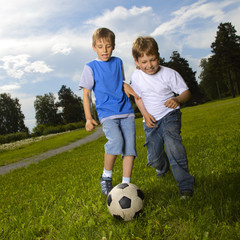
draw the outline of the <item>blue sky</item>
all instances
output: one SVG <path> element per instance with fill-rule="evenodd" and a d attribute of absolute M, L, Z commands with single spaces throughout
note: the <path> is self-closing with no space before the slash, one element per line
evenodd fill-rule
<path fill-rule="evenodd" d="M 112 54 L 123 59 L 126 78 L 130 79 L 131 74 L 135 67 L 131 54 L 132 43 L 137 36 L 144 35 L 152 35 L 159 43 L 160 55 L 168 61 L 173 51 L 178 51 L 189 63 L 193 71 L 197 71 L 197 77 L 200 73 L 199 64 L 201 59 L 210 55 L 211 51 L 210 45 L 215 40 L 217 28 L 220 23 L 231 22 L 240 36 L 240 0 L 201 0 L 197 1 L 187 0 L 120 0 L 86 0 L 20 0 L 10 0 L 6 1 L 0 0 L 1 4 L 0 13 L 1 18 L 0 25 L 0 93 L 9 93 L 14 98 L 18 98 L 20 102 L 22 111 L 25 116 L 25 123 L 31 129 L 35 124 L 35 114 L 34 103 L 36 96 L 51 92 L 56 96 L 62 85 L 69 86 L 76 95 L 83 96 L 78 89 L 78 84 L 84 64 L 96 57 L 91 47 L 91 37 L 94 30 L 100 27 L 108 27 L 116 33 L 116 48 Z"/>

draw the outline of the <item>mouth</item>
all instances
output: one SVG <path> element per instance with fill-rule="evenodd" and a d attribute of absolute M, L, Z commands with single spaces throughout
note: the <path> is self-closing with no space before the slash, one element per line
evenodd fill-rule
<path fill-rule="evenodd" d="M 156 72 L 156 68 L 151 68 L 149 69 L 145 69 L 146 72 L 150 74 L 154 74 Z"/>
<path fill-rule="evenodd" d="M 151 71 L 149 72 L 154 71 L 155 71 L 155 68 L 148 68 L 150 69 L 146 69 L 146 71 Z"/>

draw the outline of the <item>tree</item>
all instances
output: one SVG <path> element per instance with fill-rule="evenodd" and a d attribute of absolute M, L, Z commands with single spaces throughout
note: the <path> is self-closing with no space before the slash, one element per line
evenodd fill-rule
<path fill-rule="evenodd" d="M 53 93 L 49 93 L 42 96 L 37 96 L 35 102 L 34 100 L 34 105 L 36 113 L 36 120 L 37 124 L 41 124 L 51 126 L 57 125 L 57 124 L 61 123 L 61 117 L 58 113 L 58 108 L 56 104 L 55 103 L 55 95 L 54 97 Z"/>
<path fill-rule="evenodd" d="M 226 23 L 221 23 L 218 27 L 217 34 L 215 40 L 211 45 L 212 51 L 218 63 L 216 70 L 220 73 L 220 77 L 226 81 L 230 90 L 232 97 L 236 97 L 236 89 L 240 95 L 240 67 L 239 69 L 240 63 L 240 36 L 236 35 L 236 31 L 234 27 L 230 22 Z"/>
<path fill-rule="evenodd" d="M 200 66 L 202 70 L 199 77 L 201 81 L 200 86 L 204 91 L 208 99 L 211 100 L 224 97 L 229 94 L 228 88 L 225 81 L 220 76 L 220 74 L 218 70 L 217 72 L 218 66 L 217 68 L 218 64 L 214 55 L 212 57 L 205 59 L 205 58 L 201 60 Z"/>
<path fill-rule="evenodd" d="M 84 120 L 85 116 L 84 115 L 83 104 L 81 98 L 74 94 L 70 88 L 68 88 L 64 85 L 63 85 L 58 93 L 59 102 L 57 103 L 58 107 L 61 107 L 62 109 L 62 116 L 64 124 L 76 122 L 83 120 Z"/>
<path fill-rule="evenodd" d="M 175 70 L 182 76 L 189 88 L 192 94 L 192 98 L 188 103 L 189 105 L 193 105 L 195 103 L 201 103 L 202 101 L 203 95 L 201 92 L 195 77 L 196 72 L 193 72 L 192 68 L 190 68 L 188 61 L 180 56 L 180 54 L 176 51 L 174 51 L 171 56 L 169 62 L 165 63 L 165 66 L 169 67 Z"/>
<path fill-rule="evenodd" d="M 25 117 L 22 112 L 21 109 L 21 104 L 20 106 L 19 101 L 17 98 L 13 99 L 11 98 L 10 94 L 2 93 L 4 94 L 0 94 L 0 133 L 1 135 L 19 132 L 28 132 L 28 128 L 25 126 L 24 121 Z"/>

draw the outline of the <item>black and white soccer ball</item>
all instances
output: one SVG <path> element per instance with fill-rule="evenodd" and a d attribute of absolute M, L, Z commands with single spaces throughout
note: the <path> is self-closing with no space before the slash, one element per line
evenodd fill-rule
<path fill-rule="evenodd" d="M 113 217 L 121 220 L 128 221 L 132 220 L 137 217 L 142 210 L 143 209 L 144 201 L 144 195 L 140 188 L 133 184 L 129 183 L 121 183 L 114 187 L 109 193 L 107 197 L 107 206 L 110 213 Z"/>

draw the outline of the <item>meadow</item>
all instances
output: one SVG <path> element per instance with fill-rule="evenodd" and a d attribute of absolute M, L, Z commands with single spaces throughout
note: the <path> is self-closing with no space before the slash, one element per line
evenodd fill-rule
<path fill-rule="evenodd" d="M 83 129 L 79 129 L 77 130 L 56 134 L 42 135 L 44 136 L 30 138 L 15 142 L 0 145 L 0 167 L 12 163 L 17 162 L 26 158 L 34 156 L 45 152 L 49 150 L 56 149 L 69 144 L 78 140 L 85 137 L 90 134 Z"/>
<path fill-rule="evenodd" d="M 206 240 L 210 239 L 219 240 L 234 240 L 240 239 L 240 228 L 239 224 L 240 216 L 240 159 L 239 155 L 240 125 L 240 98 L 212 102 L 197 106 L 182 109 L 182 137 L 188 156 L 190 173 L 194 175 L 196 179 L 194 196 L 188 200 L 181 200 L 177 185 L 170 171 L 165 177 L 157 178 L 154 170 L 146 166 L 146 150 L 143 146 L 144 142 L 144 134 L 141 119 L 136 119 L 137 141 L 138 156 L 135 161 L 132 177 L 132 182 L 141 188 L 145 195 L 145 204 L 143 213 L 134 221 L 122 222 L 111 217 L 106 206 L 106 197 L 101 194 L 99 181 L 103 169 L 104 145 L 106 141 L 105 137 L 79 147 L 25 168 L 18 169 L 0 177 L 0 239 L 9 240 L 33 239 L 104 240 L 162 240 Z M 114 168 L 113 183 L 115 185 L 121 182 L 122 174 L 122 164 L 119 156 Z"/>

